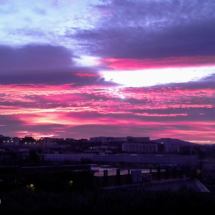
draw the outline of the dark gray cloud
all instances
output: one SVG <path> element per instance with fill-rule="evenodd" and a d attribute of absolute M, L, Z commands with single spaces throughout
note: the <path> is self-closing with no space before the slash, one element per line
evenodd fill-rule
<path fill-rule="evenodd" d="M 39 84 L 43 83 L 57 85 L 71 83 L 76 84 L 73 86 L 80 86 L 97 84 L 105 85 L 114 83 L 106 82 L 98 75 L 97 68 L 91 67 L 81 67 L 77 66 L 74 62 L 74 58 L 79 58 L 73 54 L 72 51 L 60 46 L 42 45 L 28 45 L 20 48 L 14 47 L 14 48 L 7 46 L 0 46 L 0 84 Z M 95 76 L 79 76 L 75 74 L 87 73 Z"/>
<path fill-rule="evenodd" d="M 162 58 L 176 56 L 174 57 L 187 56 L 210 55 L 215 55 L 215 29 L 212 29 L 210 25 L 207 26 L 206 24 L 202 23 L 202 25 L 196 26 L 183 26 L 170 28 L 165 31 L 158 32 L 145 33 L 143 28 L 141 27 L 120 28 L 100 29 L 81 31 L 74 36 L 82 42 L 85 41 L 85 46 L 90 53 L 96 56 L 120 58 L 135 58 L 139 59 L 148 58 Z M 92 42 L 96 43 L 92 46 Z M 212 23 L 215 25 L 215 22 Z"/>
<path fill-rule="evenodd" d="M 0 84 L 8 85 L 11 84 L 41 84 L 56 85 L 67 84 L 71 83 L 73 87 L 91 85 L 111 85 L 116 86 L 117 84 L 110 82 L 105 81 L 104 78 L 103 78 L 98 75 L 96 69 L 94 72 L 92 68 L 71 67 L 73 68 L 64 69 L 42 70 L 32 70 L 16 71 L 5 73 L 0 73 Z M 85 76 L 81 77 L 75 74 L 80 73 L 85 73 L 96 75 L 91 77 Z"/>
<path fill-rule="evenodd" d="M 161 28 L 169 26 L 178 25 L 178 24 L 183 25 L 188 23 L 192 23 L 196 22 L 210 18 L 211 19 L 215 18 L 214 10 L 215 8 L 215 3 L 210 0 L 189 0 L 191 1 L 183 0 L 112 0 L 110 1 L 103 1 L 107 4 L 102 4 L 95 7 L 96 9 L 104 15 L 101 20 L 101 26 L 103 26 L 102 22 L 106 22 L 107 25 L 112 26 L 113 23 L 115 27 L 116 26 L 143 26 L 155 29 Z"/>
<path fill-rule="evenodd" d="M 72 37 L 78 40 L 81 47 L 91 54 L 96 56 L 122 58 L 160 58 L 176 56 L 215 55 L 215 16 L 213 11 L 215 10 L 215 4 L 210 1 L 193 0 L 188 2 L 183 0 L 173 1 L 135 1 L 125 0 L 127 1 L 115 0 L 108 4 L 97 6 L 97 9 L 102 11 L 105 15 L 100 21 L 96 28 L 88 30 L 79 30 L 73 35 L 68 33 L 67 37 Z"/>
<path fill-rule="evenodd" d="M 46 70 L 64 68 L 69 68 L 74 64 L 72 59 L 74 56 L 72 52 L 65 48 L 60 46 L 43 45 L 33 44 L 35 45 L 30 45 L 19 47 L 0 46 L 0 73 L 6 73 L 15 71 L 38 70 Z"/>

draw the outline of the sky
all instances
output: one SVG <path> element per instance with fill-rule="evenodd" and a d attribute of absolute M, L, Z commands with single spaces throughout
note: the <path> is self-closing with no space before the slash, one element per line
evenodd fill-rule
<path fill-rule="evenodd" d="M 32 136 L 36 138 L 44 137 L 81 138 L 87 138 L 95 136 L 111 136 L 120 137 L 127 136 L 148 137 L 154 139 L 171 137 L 198 143 L 215 143 L 215 12 L 215 0 L 59 0 L 0 0 L 0 134 L 13 137 Z"/>

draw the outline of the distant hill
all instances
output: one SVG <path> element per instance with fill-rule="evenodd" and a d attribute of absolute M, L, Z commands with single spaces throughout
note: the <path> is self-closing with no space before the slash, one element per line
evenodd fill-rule
<path fill-rule="evenodd" d="M 178 139 L 166 138 L 163 138 L 155 140 L 150 140 L 157 143 L 163 143 L 161 142 L 165 143 L 169 140 L 171 140 L 172 143 L 180 143 L 182 147 L 183 146 L 192 146 L 199 145 L 197 143 L 193 143 L 185 141 Z"/>

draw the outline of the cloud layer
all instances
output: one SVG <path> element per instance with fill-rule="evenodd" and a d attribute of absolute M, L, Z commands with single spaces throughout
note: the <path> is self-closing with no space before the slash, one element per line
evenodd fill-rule
<path fill-rule="evenodd" d="M 215 3 L 209 0 L 161 0 L 137 0 L 53 1 L 47 2 L 40 0 L 35 2 L 23 1 L 1 0 L 0 5 L 0 80 L 0 133 L 12 136 L 19 136 L 32 135 L 36 137 L 51 135 L 58 137 L 88 138 L 92 136 L 149 136 L 153 139 L 164 137 L 180 138 L 185 140 L 208 141 L 215 142 L 215 116 L 214 112 L 215 106 Z"/>

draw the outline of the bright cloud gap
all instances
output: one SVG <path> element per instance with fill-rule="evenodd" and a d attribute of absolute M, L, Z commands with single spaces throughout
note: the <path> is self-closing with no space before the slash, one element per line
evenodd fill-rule
<path fill-rule="evenodd" d="M 126 87 L 146 87 L 165 84 L 174 83 L 183 83 L 193 81 L 197 81 L 210 75 L 215 74 L 215 67 L 192 67 L 190 68 L 173 68 L 157 69 L 135 70 L 130 71 L 132 70 L 127 71 L 123 70 L 121 71 L 117 70 L 111 71 L 100 71 L 100 73 L 106 81 L 111 81 L 122 85 Z"/>

